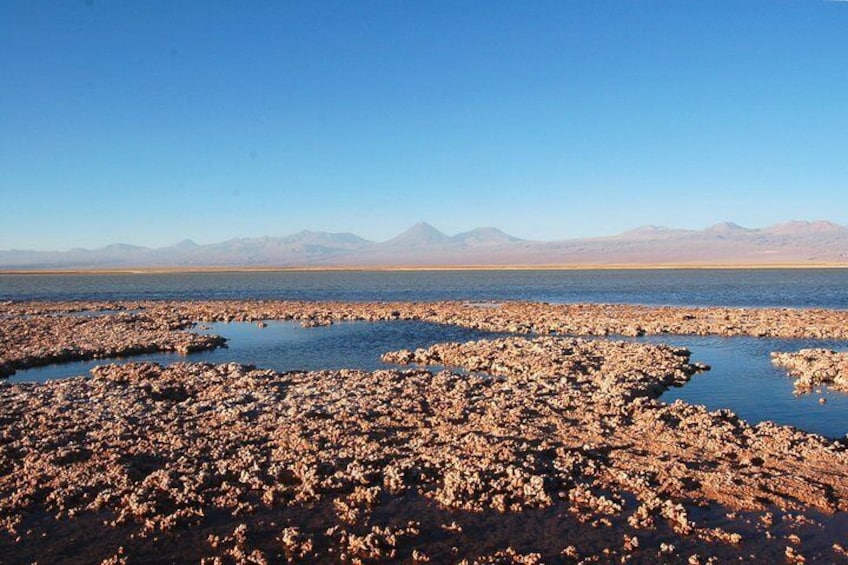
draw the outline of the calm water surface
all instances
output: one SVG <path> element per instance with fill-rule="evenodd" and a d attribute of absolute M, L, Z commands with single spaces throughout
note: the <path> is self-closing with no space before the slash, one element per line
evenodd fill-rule
<path fill-rule="evenodd" d="M 504 334 L 418 321 L 366 322 L 340 322 L 330 326 L 303 328 L 298 322 L 269 321 L 264 329 L 252 323 L 219 323 L 203 324 L 194 330 L 219 335 L 228 338 L 227 347 L 183 355 L 175 353 L 152 353 L 117 359 L 73 362 L 45 366 L 18 372 L 9 378 L 9 382 L 42 382 L 46 380 L 84 375 L 93 367 L 114 362 L 118 363 L 151 362 L 165 364 L 183 361 L 214 363 L 241 363 L 279 371 L 336 369 L 349 368 L 371 371 L 395 366 L 383 363 L 379 357 L 386 352 L 401 349 L 414 349 L 448 341 L 463 342 L 478 339 L 499 337 Z"/>
<path fill-rule="evenodd" d="M 621 303 L 663 305 L 848 308 L 848 269 L 695 270 L 470 271 L 209 273 L 98 275 L 0 275 L 0 300 L 277 299 L 360 301 L 403 301 L 466 300 L 477 301 L 526 300 L 556 303 Z M 665 392 L 663 400 L 681 399 L 713 409 L 729 408 L 751 423 L 768 420 L 835 437 L 848 433 L 848 395 L 823 389 L 821 393 L 796 398 L 792 393 L 792 378 L 770 364 L 769 353 L 819 345 L 848 351 L 848 344 L 821 341 L 679 336 L 640 338 L 688 347 L 696 360 L 711 364 L 712 371 L 696 376 L 686 386 Z M 387 367 L 378 360 L 381 353 L 402 348 L 424 347 L 442 341 L 465 341 L 493 335 L 473 330 L 419 322 L 351 323 L 304 329 L 293 323 L 273 322 L 263 329 L 249 324 L 213 324 L 209 330 L 229 338 L 229 348 L 183 356 L 172 354 L 150 354 L 126 360 L 168 363 L 180 360 L 245 363 L 282 371 L 348 368 L 371 370 Z M 85 374 L 102 360 L 45 367 L 16 374 L 12 381 L 34 381 Z M 819 404 L 821 395 L 829 402 Z"/>
<path fill-rule="evenodd" d="M 793 379 L 782 369 L 771 364 L 770 353 L 774 351 L 792 352 L 805 347 L 822 347 L 844 351 L 848 350 L 848 343 L 823 340 L 799 340 L 744 337 L 694 336 L 649 336 L 636 340 L 687 347 L 692 353 L 691 360 L 704 362 L 712 366 L 710 371 L 694 375 L 683 387 L 670 388 L 660 398 L 668 403 L 680 399 L 688 403 L 705 405 L 710 410 L 728 408 L 752 424 L 767 420 L 790 425 L 827 436 L 838 437 L 848 434 L 848 394 L 820 387 L 820 392 L 797 396 L 793 394 Z M 820 398 L 826 398 L 826 405 L 819 402 Z"/>
<path fill-rule="evenodd" d="M 848 269 L 700 270 L 675 270 L 484 271 L 357 272 L 353 271 L 296 272 L 136 274 L 106 275 L 0 275 L 0 300 L 50 300 L 191 299 L 280 299 L 353 301 L 526 300 L 559 303 L 621 303 L 663 305 L 694 305 L 848 308 Z"/>
<path fill-rule="evenodd" d="M 666 336 L 632 338 L 638 341 L 665 343 L 687 347 L 692 351 L 692 360 L 711 364 L 712 370 L 695 376 L 683 387 L 669 389 L 660 399 L 669 402 L 680 399 L 693 404 L 702 404 L 711 409 L 729 408 L 751 423 L 770 420 L 832 437 L 839 437 L 848 433 L 848 395 L 823 388 L 821 393 L 797 397 L 793 395 L 792 379 L 782 370 L 772 366 L 768 354 L 773 351 L 794 351 L 803 347 L 827 347 L 848 351 L 848 343 L 817 340 L 790 340 L 737 337 Z M 183 360 L 214 363 L 237 362 L 280 371 L 352 368 L 371 370 L 390 367 L 380 361 L 380 354 L 396 349 L 426 347 L 438 342 L 471 340 L 502 335 L 475 330 L 415 321 L 375 322 L 347 322 L 325 327 L 303 328 L 296 323 L 272 321 L 265 329 L 249 323 L 217 323 L 208 325 L 202 330 L 229 338 L 228 348 L 196 353 L 184 357 L 177 354 L 152 354 L 123 359 L 118 362 L 150 361 L 165 364 Z M 12 382 L 29 382 L 87 374 L 92 367 L 109 362 L 101 360 L 48 366 L 19 372 L 11 378 Z M 823 405 L 818 402 L 822 396 L 829 401 Z"/>

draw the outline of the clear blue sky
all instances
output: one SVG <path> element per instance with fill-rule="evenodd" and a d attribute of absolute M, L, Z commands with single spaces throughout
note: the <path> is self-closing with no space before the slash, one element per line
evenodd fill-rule
<path fill-rule="evenodd" d="M 791 219 L 828 219 L 848 225 L 848 1 L 569 1 L 332 2 L 0 0 L 0 248 L 64 249 L 124 242 L 160 247 L 190 237 L 203 244 L 239 236 L 285 235 L 301 229 L 352 231 L 370 239 L 384 240 L 422 219 L 449 233 L 489 224 L 526 238 L 551 239 L 611 234 L 643 224 L 698 228 L 729 219 L 753 228 Z"/>

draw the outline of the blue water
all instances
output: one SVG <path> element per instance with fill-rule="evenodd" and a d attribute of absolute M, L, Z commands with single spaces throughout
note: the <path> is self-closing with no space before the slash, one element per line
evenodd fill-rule
<path fill-rule="evenodd" d="M 297 322 L 267 321 L 267 327 L 262 328 L 252 323 L 215 323 L 199 325 L 194 331 L 227 337 L 227 347 L 183 355 L 175 353 L 153 353 L 115 359 L 82 361 L 50 365 L 17 372 L 9 378 L 9 382 L 42 382 L 47 380 L 85 375 L 95 366 L 111 363 L 149 362 L 167 364 L 183 361 L 214 363 L 240 363 L 280 371 L 337 369 L 350 368 L 370 371 L 395 367 L 384 363 L 379 359 L 383 353 L 400 349 L 414 349 L 448 341 L 462 342 L 507 335 L 479 330 L 417 321 L 367 322 L 340 322 L 330 326 L 303 328 Z"/>
<path fill-rule="evenodd" d="M 679 399 L 711 409 L 729 408 L 751 424 L 768 420 L 832 437 L 839 437 L 848 433 L 848 395 L 823 388 L 821 392 L 798 397 L 793 395 L 792 379 L 782 370 L 771 365 L 769 354 L 773 351 L 793 351 L 805 347 L 825 347 L 848 351 L 848 343 L 822 340 L 795 340 L 740 337 L 691 336 L 664 335 L 629 339 L 642 342 L 665 343 L 687 347 L 692 351 L 692 360 L 711 364 L 712 370 L 695 376 L 684 387 L 668 389 L 660 399 L 669 402 Z M 205 326 L 200 330 L 228 337 L 228 348 L 185 355 L 157 353 L 122 359 L 120 363 L 146 361 L 166 364 L 178 361 L 191 361 L 215 363 L 236 362 L 283 371 L 351 368 L 373 370 L 391 367 L 379 361 L 382 353 L 403 348 L 412 349 L 447 341 L 465 341 L 502 335 L 476 330 L 415 321 L 375 322 L 347 322 L 324 327 L 302 328 L 297 323 L 270 321 L 265 329 L 250 323 L 214 323 Z M 11 378 L 10 382 L 34 382 L 87 374 L 92 367 L 112 361 L 99 360 L 48 366 L 19 372 Z M 825 405 L 818 403 L 821 397 L 828 399 Z"/>
<path fill-rule="evenodd" d="M 526 300 L 559 303 L 621 303 L 663 305 L 848 308 L 848 269 L 741 270 L 706 270 L 473 271 L 205 273 L 93 275 L 0 275 L 0 300 L 273 299 L 361 301 L 398 301 L 461 300 L 483 301 Z M 689 347 L 695 360 L 711 364 L 712 371 L 695 376 L 686 386 L 666 392 L 662 400 L 680 399 L 712 409 L 729 408 L 751 423 L 769 420 L 834 437 L 848 433 L 848 395 L 827 390 L 798 398 L 792 394 L 792 378 L 770 364 L 769 353 L 815 346 L 847 350 L 847 343 L 738 337 L 665 336 L 640 338 Z M 290 323 L 274 322 L 264 329 L 248 324 L 212 325 L 211 330 L 230 339 L 228 348 L 182 357 L 176 354 L 150 354 L 125 360 L 168 363 L 180 360 L 246 363 L 282 371 L 351 368 L 370 370 L 387 367 L 378 360 L 383 352 L 403 348 L 425 347 L 437 342 L 470 340 L 488 336 L 485 332 L 418 322 L 392 322 L 368 324 L 346 324 L 306 329 Z M 11 381 L 37 381 L 83 374 L 103 360 L 51 366 L 18 373 Z"/>
<path fill-rule="evenodd" d="M 221 299 L 279 299 L 356 301 L 525 300 L 558 303 L 619 303 L 663 305 L 766 307 L 818 307 L 836 309 L 848 309 L 848 269 L 704 270 L 669 270 L 477 271 L 360 272 L 356 271 L 81 275 L 0 275 L 0 300 L 22 300 Z"/>
<path fill-rule="evenodd" d="M 848 435 L 848 394 L 822 387 L 809 394 L 794 396 L 793 380 L 785 370 L 774 366 L 769 358 L 772 351 L 790 352 L 807 347 L 821 347 L 843 351 L 848 350 L 848 343 L 836 341 L 757 338 L 751 337 L 689 336 L 665 335 L 637 338 L 633 341 L 667 344 L 686 347 L 692 352 L 691 360 L 704 362 L 711 366 L 711 370 L 694 375 L 685 386 L 668 389 L 660 398 L 668 403 L 679 399 L 691 404 L 701 404 L 712 410 L 727 408 L 751 424 L 769 420 L 832 437 Z M 819 403 L 822 398 L 826 400 L 825 404 Z"/>

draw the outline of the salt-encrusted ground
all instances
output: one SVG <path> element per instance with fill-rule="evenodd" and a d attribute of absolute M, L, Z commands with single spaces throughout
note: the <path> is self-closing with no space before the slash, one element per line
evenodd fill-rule
<path fill-rule="evenodd" d="M 4 562 L 166 562 L 207 559 L 228 562 L 337 561 L 670 562 L 848 561 L 848 454 L 845 444 L 769 423 L 751 427 L 726 411 L 711 412 L 679 402 L 669 405 L 654 400 L 666 387 L 686 381 L 695 369 L 684 350 L 645 344 L 533 336 L 386 353 L 391 362 L 457 366 L 469 372 L 387 371 L 342 371 L 282 374 L 236 365 L 176 364 L 165 368 L 147 364 L 102 367 L 90 378 L 0 386 L 0 558 Z M 194 320 L 295 318 L 310 326 L 340 319 L 419 319 L 501 330 L 593 334 L 659 332 L 843 337 L 845 312 L 772 311 L 510 304 L 493 309 L 461 304 L 216 303 L 175 303 L 4 305 L 0 329 L 0 355 L 12 370 L 57 359 L 102 356 L 114 351 L 216 346 L 189 332 Z M 90 318 L 61 316 L 63 311 L 93 308 L 131 308 L 140 312 Z"/>

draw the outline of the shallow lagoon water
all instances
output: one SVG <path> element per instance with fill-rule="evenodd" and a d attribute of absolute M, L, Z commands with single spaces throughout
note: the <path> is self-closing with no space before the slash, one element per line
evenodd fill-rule
<path fill-rule="evenodd" d="M 92 367 L 112 362 L 122 363 L 147 361 L 165 364 L 181 361 L 217 363 L 237 362 L 280 371 L 335 369 L 347 368 L 367 370 L 391 368 L 379 359 L 382 353 L 403 348 L 412 349 L 449 341 L 461 342 L 504 335 L 470 329 L 416 321 L 368 322 L 343 322 L 328 326 L 303 328 L 296 322 L 269 321 L 264 329 L 253 323 L 216 323 L 199 326 L 198 330 L 228 337 L 228 347 L 184 356 L 173 353 L 146 354 L 117 360 L 96 360 L 53 365 L 22 371 L 10 378 L 10 382 L 35 382 L 87 374 Z M 711 370 L 694 376 L 685 386 L 668 390 L 660 398 L 668 403 L 680 399 L 692 404 L 701 404 L 712 410 L 728 408 L 752 424 L 768 420 L 832 437 L 840 437 L 848 433 L 848 394 L 822 388 L 821 392 L 796 397 L 793 393 L 793 379 L 783 370 L 772 366 L 769 356 L 771 351 L 794 351 L 806 347 L 824 347 L 848 351 L 846 342 L 818 340 L 798 340 L 737 337 L 660 335 L 626 339 L 687 347 L 692 353 L 692 360 L 711 364 Z M 822 397 L 827 399 L 827 404 L 819 404 Z"/>
<path fill-rule="evenodd" d="M 645 336 L 635 340 L 686 347 L 692 352 L 691 360 L 704 362 L 711 366 L 710 370 L 693 376 L 685 386 L 669 388 L 659 399 L 670 403 L 679 399 L 691 404 L 701 404 L 712 410 L 728 408 L 753 425 L 766 419 L 781 424 L 792 425 L 810 432 L 832 437 L 840 437 L 848 433 L 848 394 L 823 387 L 816 389 L 822 392 L 794 396 L 793 378 L 783 369 L 771 365 L 770 353 L 774 351 L 791 352 L 808 347 L 819 347 L 845 351 L 848 347 L 845 342 L 822 340 L 777 339 L 746 337 L 690 336 Z M 821 398 L 827 399 L 825 404 L 820 403 Z"/>
<path fill-rule="evenodd" d="M 848 308 L 848 269 L 724 269 L 586 270 L 403 271 L 385 272 L 361 271 L 287 272 L 217 272 L 213 273 L 0 275 L 0 300 L 134 300 L 157 299 L 190 300 L 233 299 L 335 300 L 342 301 L 524 300 L 557 303 L 618 303 L 664 305 L 703 306 Z"/>
<path fill-rule="evenodd" d="M 254 323 L 241 322 L 200 324 L 193 331 L 218 335 L 228 338 L 227 347 L 183 355 L 175 353 L 153 353 L 115 359 L 102 359 L 49 365 L 18 372 L 9 378 L 9 382 L 42 382 L 46 380 L 85 375 L 95 366 L 114 363 L 150 362 L 164 364 L 184 361 L 219 364 L 233 362 L 281 371 L 311 371 L 350 368 L 370 371 L 395 367 L 380 361 L 381 354 L 394 350 L 427 347 L 440 342 L 453 341 L 463 342 L 478 339 L 499 337 L 505 334 L 418 321 L 362 322 L 337 322 L 332 325 L 304 328 L 297 322 L 285 321 L 267 321 L 264 328 Z"/>
<path fill-rule="evenodd" d="M 659 399 L 670 404 L 678 399 L 694 405 L 702 405 L 710 410 L 729 409 L 751 425 L 766 421 L 793 426 L 806 431 L 834 438 L 848 436 L 848 394 L 821 386 L 809 394 L 795 395 L 792 377 L 783 369 L 772 365 L 770 352 L 793 352 L 805 348 L 824 348 L 848 352 L 848 343 L 834 340 L 762 338 L 746 336 L 729 336 L 652 335 L 635 338 L 613 338 L 637 342 L 658 343 L 687 348 L 691 353 L 690 362 L 701 362 L 710 365 L 710 370 L 695 374 L 684 386 L 668 388 Z"/>

